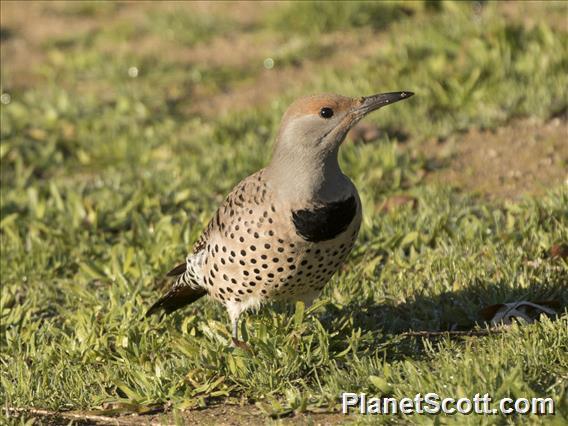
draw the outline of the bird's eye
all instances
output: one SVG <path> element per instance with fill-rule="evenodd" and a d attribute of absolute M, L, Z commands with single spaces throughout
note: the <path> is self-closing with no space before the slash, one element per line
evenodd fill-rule
<path fill-rule="evenodd" d="M 325 107 L 320 110 L 320 116 L 323 118 L 327 119 L 332 117 L 334 113 L 332 109 L 328 107 Z"/>

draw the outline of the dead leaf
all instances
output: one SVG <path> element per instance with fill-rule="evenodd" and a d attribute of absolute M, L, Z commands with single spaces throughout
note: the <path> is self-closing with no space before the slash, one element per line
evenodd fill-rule
<path fill-rule="evenodd" d="M 514 319 L 522 319 L 529 324 L 537 321 L 542 314 L 553 316 L 557 315 L 556 309 L 560 307 L 560 302 L 553 300 L 547 300 L 537 302 L 523 301 L 500 304 L 491 305 L 481 310 L 480 314 L 486 321 L 490 321 L 493 326 L 500 325 L 510 325 Z"/>
<path fill-rule="evenodd" d="M 568 243 L 558 243 L 560 244 L 556 244 L 552 245 L 549 251 L 549 254 L 552 259 L 567 259 L 568 257 Z"/>
<path fill-rule="evenodd" d="M 534 269 L 538 268 L 543 262 L 542 259 L 537 259 L 535 260 L 529 260 L 525 261 L 526 266 L 527 266 Z"/>
<path fill-rule="evenodd" d="M 63 122 L 61 126 L 62 132 L 64 139 L 69 140 L 75 138 L 76 134 L 76 129 L 74 125 L 68 122 Z"/>
<path fill-rule="evenodd" d="M 479 311 L 479 313 L 484 320 L 489 321 L 494 317 L 497 312 L 498 311 L 504 306 L 506 305 L 502 304 L 495 304 L 486 307 Z"/>
<path fill-rule="evenodd" d="M 152 414 L 164 411 L 164 407 L 163 404 L 151 404 L 147 405 L 120 401 L 115 402 L 105 402 L 100 410 L 95 409 L 95 410 L 86 411 L 85 413 L 99 416 L 113 416 L 133 414 L 143 415 Z"/>
<path fill-rule="evenodd" d="M 379 208 L 379 212 L 383 213 L 387 213 L 397 209 L 402 206 L 409 205 L 415 210 L 418 206 L 418 198 L 408 195 L 395 195 L 388 198 L 381 204 Z"/>
<path fill-rule="evenodd" d="M 28 130 L 28 134 L 29 136 L 37 141 L 43 141 L 47 139 L 47 133 L 44 129 L 36 128 L 32 128 Z"/>

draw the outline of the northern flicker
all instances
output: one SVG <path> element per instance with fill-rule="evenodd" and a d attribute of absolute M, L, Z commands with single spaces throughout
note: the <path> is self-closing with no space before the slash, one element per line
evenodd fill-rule
<path fill-rule="evenodd" d="M 282 120 L 270 163 L 266 167 L 244 179 L 229 193 L 183 263 L 167 274 L 176 278 L 170 290 L 147 311 L 148 316 L 162 309 L 169 313 L 208 295 L 225 305 L 231 321 L 233 343 L 238 344 L 238 321 L 242 312 L 257 307 L 268 301 L 303 301 L 309 305 L 318 295 L 349 254 L 355 242 L 361 223 L 361 204 L 356 187 L 342 172 L 338 163 L 338 150 L 348 131 L 367 114 L 382 107 L 413 96 L 412 92 L 391 92 L 365 97 L 351 98 L 333 94 L 316 95 L 299 99 L 288 108 Z"/>

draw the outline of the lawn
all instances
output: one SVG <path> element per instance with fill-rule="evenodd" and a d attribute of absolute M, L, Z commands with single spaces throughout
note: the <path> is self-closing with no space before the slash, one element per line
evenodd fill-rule
<path fill-rule="evenodd" d="M 279 418 L 298 423 L 389 422 L 420 424 L 564 424 L 568 419 L 568 260 L 551 249 L 568 243 L 568 7 L 566 3 L 389 2 L 230 4 L 70 2 L 66 3 L 2 3 L 0 278 L 1 401 L 4 421 L 20 425 L 39 417 L 39 410 L 115 417 L 122 422 L 228 422 L 252 424 Z M 312 307 L 272 305 L 244 316 L 243 328 L 252 352 L 230 347 L 230 328 L 226 313 L 218 303 L 204 299 L 165 318 L 144 318 L 144 313 L 168 284 L 164 274 L 183 259 L 225 195 L 238 181 L 267 163 L 282 114 L 295 97 L 322 91 L 354 96 L 409 89 L 417 95 L 365 119 L 380 131 L 373 142 L 347 141 L 339 154 L 342 168 L 358 187 L 364 206 L 363 224 L 355 249 Z M 342 416 L 339 394 L 345 391 L 400 398 L 428 392 L 459 398 L 487 392 L 494 398 L 551 397 L 555 402 L 556 416 Z M 521 301 L 555 300 L 558 315 L 507 327 L 489 327 L 479 312 L 491 304 Z M 515 170 L 498 170 L 497 182 L 512 182 L 510 191 L 477 190 L 492 160 Z M 466 139 L 482 158 L 477 164 L 460 155 Z M 502 160 L 486 153 L 488 137 L 502 150 Z M 444 178 L 453 165 L 459 179 Z M 146 414 L 132 421 L 131 413 Z"/>

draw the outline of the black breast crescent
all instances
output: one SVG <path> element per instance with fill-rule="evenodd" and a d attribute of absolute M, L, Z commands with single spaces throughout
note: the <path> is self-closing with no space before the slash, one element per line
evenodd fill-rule
<path fill-rule="evenodd" d="M 355 195 L 343 200 L 329 203 L 309 209 L 296 210 L 292 212 L 292 218 L 297 234 L 301 236 L 304 240 L 311 242 L 318 242 L 332 239 L 346 230 L 351 223 L 356 214 L 357 206 Z"/>

